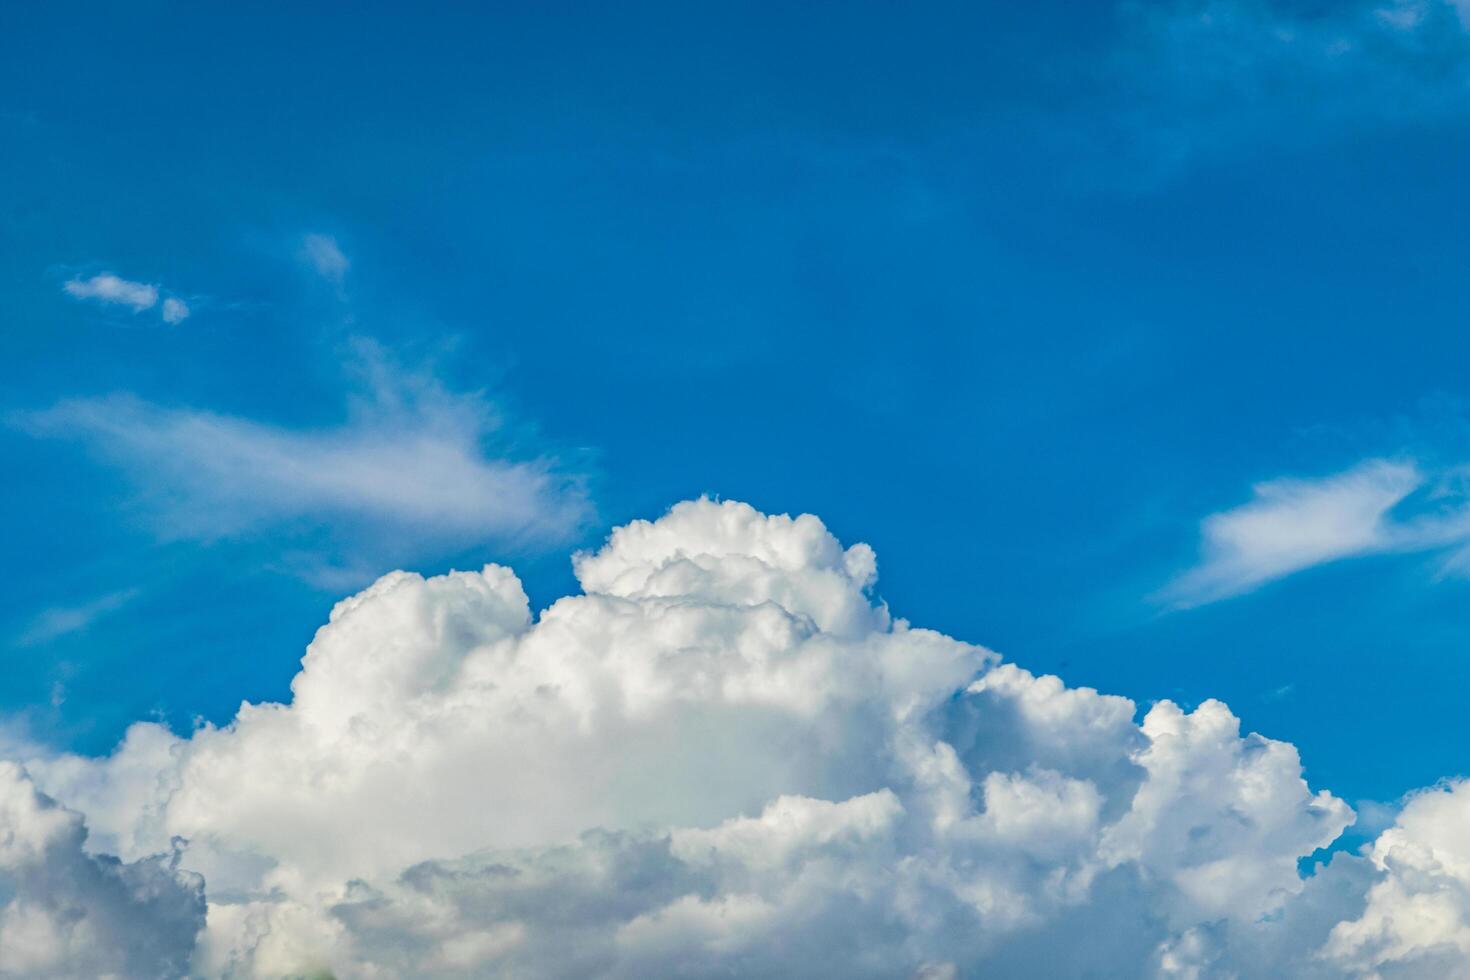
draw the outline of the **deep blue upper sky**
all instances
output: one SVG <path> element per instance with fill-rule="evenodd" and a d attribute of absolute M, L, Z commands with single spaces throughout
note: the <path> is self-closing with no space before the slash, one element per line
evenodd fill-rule
<path fill-rule="evenodd" d="M 567 556 L 622 523 L 702 492 L 820 516 L 846 541 L 868 540 L 880 555 L 880 592 L 899 616 L 997 649 L 1027 667 L 1139 699 L 1226 700 L 1250 728 L 1299 745 L 1311 780 L 1349 798 L 1384 799 L 1469 768 L 1470 716 L 1461 707 L 1470 671 L 1470 588 L 1437 551 L 1406 547 L 1310 569 L 1215 602 L 1174 610 L 1157 595 L 1200 558 L 1202 518 L 1246 503 L 1261 480 L 1325 477 L 1379 456 L 1450 474 L 1470 455 L 1465 315 L 1470 95 L 1464 84 L 1465 31 L 1445 5 L 1400 26 L 1358 5 L 1037 4 L 530 5 L 520 9 L 387 5 L 9 4 L 0 9 L 0 364 L 4 364 L 0 557 L 10 571 L 0 602 L 0 707 L 50 741 L 100 752 L 137 718 L 228 720 L 240 699 L 282 698 L 305 644 L 336 599 L 397 564 L 428 572 L 498 560 L 515 565 L 539 605 L 574 587 Z M 480 533 L 406 507 L 360 520 L 332 504 L 337 488 L 252 509 L 250 474 L 194 462 L 213 442 L 148 441 L 173 420 L 201 412 L 280 437 L 352 427 L 365 410 L 364 444 L 409 423 L 364 378 L 372 366 L 495 406 L 499 429 L 470 428 L 489 459 L 548 460 L 586 502 L 583 521 L 560 538 Z M 65 291 L 106 271 L 187 303 L 182 323 Z"/>

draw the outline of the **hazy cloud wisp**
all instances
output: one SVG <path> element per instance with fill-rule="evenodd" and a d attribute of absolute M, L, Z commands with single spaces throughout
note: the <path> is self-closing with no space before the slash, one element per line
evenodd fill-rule
<path fill-rule="evenodd" d="M 351 264 L 333 236 L 319 233 L 309 233 L 302 238 L 302 254 L 313 269 L 326 280 L 338 286 L 342 285 Z"/>
<path fill-rule="evenodd" d="M 562 540 L 588 517 L 591 505 L 579 481 L 548 456 L 512 459 L 496 455 L 491 449 L 500 423 L 491 404 L 480 395 L 451 393 L 430 375 L 410 373 L 388 363 L 369 345 L 365 355 L 368 391 L 350 402 L 347 421 L 334 427 L 301 429 L 198 409 L 159 405 L 127 394 L 67 400 L 43 410 L 19 414 L 11 421 L 34 436 L 81 441 L 101 460 L 119 469 L 137 487 L 164 537 L 220 538 L 270 528 L 304 517 L 379 538 L 386 536 L 425 542 L 542 542 Z"/>
<path fill-rule="evenodd" d="M 53 607 L 42 611 L 16 641 L 21 645 L 31 645 L 49 642 L 58 638 L 84 631 L 100 618 L 120 609 L 136 598 L 140 591 L 135 587 L 106 594 L 79 605 Z"/>
<path fill-rule="evenodd" d="M 1188 607 L 1239 595 L 1308 568 L 1349 558 L 1391 552 L 1451 552 L 1444 566 L 1447 571 L 1463 571 L 1470 542 L 1470 501 L 1466 497 L 1463 468 L 1427 469 L 1412 461 L 1369 459 L 1342 473 L 1318 479 L 1283 478 L 1256 485 L 1252 502 L 1206 517 L 1201 524 L 1201 561 L 1162 591 L 1156 598 L 1174 607 Z"/>
<path fill-rule="evenodd" d="M 1390 511 L 1423 483 L 1423 477 L 1411 463 L 1370 460 L 1347 472 L 1319 480 L 1279 479 L 1256 485 L 1252 502 L 1208 517 L 1202 523 L 1202 559 L 1199 565 L 1176 580 L 1160 597 L 1176 606 L 1196 605 L 1244 593 L 1268 582 L 1321 563 L 1395 547 L 1404 534 L 1386 519 Z"/>

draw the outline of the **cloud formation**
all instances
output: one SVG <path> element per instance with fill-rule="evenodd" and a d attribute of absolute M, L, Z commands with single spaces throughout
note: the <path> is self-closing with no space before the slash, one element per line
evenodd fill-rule
<path fill-rule="evenodd" d="M 1412 795 L 1393 824 L 1372 846 L 1368 855 L 1381 876 L 1368 893 L 1366 906 L 1361 917 L 1335 925 L 1327 949 L 1328 955 L 1364 974 L 1457 977 L 1470 972 L 1470 832 L 1470 785 L 1459 779 Z"/>
<path fill-rule="evenodd" d="M 1280 479 L 1255 485 L 1253 501 L 1206 518 L 1201 525 L 1203 543 L 1201 564 L 1178 579 L 1163 596 L 1181 607 L 1212 601 L 1246 592 L 1265 583 L 1318 564 L 1399 546 L 1407 534 L 1387 521 L 1389 512 L 1425 481 L 1416 467 L 1407 463 L 1371 459 L 1346 472 L 1318 480 Z"/>
<path fill-rule="evenodd" d="M 158 306 L 162 294 L 159 285 L 127 280 L 109 272 L 103 272 L 85 279 L 75 277 L 62 284 L 64 292 L 76 299 L 91 301 L 106 306 L 124 307 L 135 315 Z M 167 295 L 162 302 L 159 315 L 166 324 L 177 324 L 187 318 L 191 311 L 183 299 Z"/>
<path fill-rule="evenodd" d="M 74 298 L 92 300 L 105 304 L 127 307 L 135 313 L 152 308 L 158 301 L 159 292 L 157 286 L 123 279 L 111 273 L 101 273 L 84 280 L 75 278 L 65 283 L 63 289 Z"/>
<path fill-rule="evenodd" d="M 82 817 L 37 790 L 29 776 L 13 762 L 0 762 L 0 925 L 0 976 L 21 978 L 176 977 L 185 975 L 206 913 L 201 878 L 178 869 L 176 849 L 129 863 L 87 853 L 84 847 L 87 833 Z"/>
<path fill-rule="evenodd" d="M 1343 801 L 1307 785 L 1294 747 L 1242 731 L 1228 707 L 1211 700 L 1190 711 L 1165 700 L 1139 717 L 1134 702 L 1030 673 L 987 650 L 897 620 L 873 595 L 877 561 L 866 545 L 842 546 L 815 517 L 766 516 L 742 504 L 697 500 L 615 531 L 603 548 L 575 559 L 581 590 L 533 617 L 517 577 L 501 566 L 428 578 L 397 571 L 336 606 L 306 652 L 288 704 L 243 704 L 233 723 L 180 738 L 154 723 L 137 723 L 112 755 L 95 759 L 9 746 L 26 768 L 0 769 L 23 801 L 52 797 L 89 817 L 89 851 L 78 858 L 79 816 L 54 864 L 149 869 L 151 891 L 95 892 L 93 917 L 143 913 L 160 950 L 189 957 L 194 974 L 211 977 L 344 976 L 1021 976 L 1219 977 L 1449 976 L 1470 966 L 1464 788 L 1456 784 L 1417 795 L 1363 856 L 1340 853 L 1303 878 L 1298 863 L 1333 841 L 1354 817 Z M 67 945 L 39 927 L 28 953 L 79 975 L 96 948 Z M 12 887 L 4 915 L 42 901 L 54 859 L 33 848 L 46 873 Z M 201 879 L 208 917 L 186 944 L 185 896 Z M 30 827 L 29 810 L 0 807 L 0 841 Z"/>
<path fill-rule="evenodd" d="M 363 343 L 358 350 L 363 393 L 350 403 L 347 422 L 331 428 L 299 429 L 197 409 L 158 405 L 127 394 L 63 401 L 47 409 L 18 415 L 13 421 L 33 436 L 80 441 L 102 461 L 120 469 L 138 488 L 164 536 L 212 539 L 285 526 L 297 518 L 327 519 L 380 541 L 559 541 L 586 518 L 590 508 L 582 487 L 549 457 L 507 458 L 492 453 L 500 423 L 491 404 L 479 395 L 449 392 L 431 375 L 395 366 L 375 345 Z"/>
<path fill-rule="evenodd" d="M 164 300 L 161 311 L 162 318 L 166 323 L 173 324 L 181 322 L 189 316 L 191 311 L 185 302 L 175 297 L 170 297 Z"/>
<path fill-rule="evenodd" d="M 1410 460 L 1369 459 L 1342 473 L 1316 479 L 1282 478 L 1255 485 L 1251 502 L 1206 517 L 1201 524 L 1201 560 L 1162 591 L 1157 598 L 1176 607 L 1188 607 L 1239 595 L 1299 571 L 1339 560 L 1380 553 L 1446 552 L 1445 571 L 1464 572 L 1470 547 L 1470 504 L 1464 466 L 1427 467 Z"/>

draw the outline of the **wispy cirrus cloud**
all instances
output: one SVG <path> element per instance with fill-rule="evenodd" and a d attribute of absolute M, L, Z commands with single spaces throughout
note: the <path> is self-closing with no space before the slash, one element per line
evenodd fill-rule
<path fill-rule="evenodd" d="M 17 644 L 23 646 L 38 645 L 87 630 L 99 619 L 124 607 L 139 594 L 140 589 L 130 588 L 109 593 L 80 604 L 50 607 L 38 614 L 16 640 Z"/>
<path fill-rule="evenodd" d="M 1195 605 L 1247 592 L 1267 582 L 1322 563 L 1390 547 L 1397 533 L 1387 520 L 1388 512 L 1419 486 L 1424 478 L 1412 464 L 1373 459 L 1344 473 L 1318 480 L 1280 479 L 1256 484 L 1251 502 L 1204 518 L 1202 525 L 1202 562 L 1177 580 L 1163 595 L 1175 605 Z"/>
<path fill-rule="evenodd" d="M 1176 608 L 1195 606 L 1239 595 L 1309 568 L 1354 557 L 1391 552 L 1451 552 L 1444 568 L 1452 572 L 1465 567 L 1470 549 L 1470 497 L 1464 490 L 1464 467 L 1427 467 L 1413 460 L 1371 458 L 1345 471 L 1318 479 L 1282 478 L 1256 484 L 1250 502 L 1209 516 L 1201 522 L 1201 559 L 1155 597 Z"/>
<path fill-rule="evenodd" d="M 298 428 L 199 408 L 162 405 L 127 393 L 64 400 L 46 409 L 13 415 L 11 422 L 32 436 L 79 441 L 100 461 L 120 471 L 135 487 L 159 534 L 166 539 L 216 540 L 268 531 L 284 545 L 292 541 L 294 527 L 357 540 L 350 552 L 396 543 L 410 550 L 491 541 L 517 544 L 563 540 L 587 518 L 591 507 L 581 480 L 546 454 L 513 454 L 493 404 L 481 394 L 449 392 L 431 373 L 404 370 L 374 344 L 363 342 L 356 349 L 357 386 L 344 422 L 332 427 Z"/>

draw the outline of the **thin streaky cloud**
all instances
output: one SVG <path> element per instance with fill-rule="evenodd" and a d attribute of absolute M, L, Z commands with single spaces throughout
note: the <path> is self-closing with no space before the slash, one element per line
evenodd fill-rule
<path fill-rule="evenodd" d="M 419 540 L 560 540 L 577 528 L 590 512 L 587 497 L 576 477 L 565 475 L 552 457 L 509 458 L 486 447 L 499 422 L 492 407 L 482 396 L 449 392 L 432 376 L 410 373 L 386 362 L 375 346 L 361 347 L 368 390 L 351 404 L 347 422 L 333 428 L 297 429 L 202 409 L 165 406 L 128 394 L 66 400 L 44 410 L 14 415 L 12 423 L 33 436 L 81 441 L 102 461 L 122 471 L 154 511 L 162 537 L 210 540 L 271 528 L 299 519 L 370 530 L 368 538 L 387 533 Z"/>
<path fill-rule="evenodd" d="M 1201 524 L 1202 558 L 1198 565 L 1178 578 L 1158 597 L 1174 607 L 1194 606 L 1245 593 L 1271 581 L 1326 562 L 1401 547 L 1410 531 L 1387 520 L 1390 511 L 1425 482 L 1420 470 L 1413 464 L 1372 458 L 1343 473 L 1316 480 L 1285 478 L 1257 484 L 1250 502 L 1205 518 Z"/>
<path fill-rule="evenodd" d="M 1335 475 L 1317 479 L 1283 478 L 1256 484 L 1251 502 L 1208 516 L 1201 523 L 1201 560 L 1154 597 L 1172 608 L 1188 608 L 1247 593 L 1271 582 L 1322 564 L 1373 554 L 1450 552 L 1441 565 L 1441 575 L 1464 575 L 1470 571 L 1470 494 L 1466 493 L 1464 467 L 1429 468 L 1415 461 L 1373 458 Z"/>
<path fill-rule="evenodd" d="M 73 298 L 96 301 L 103 304 L 127 307 L 136 313 L 152 308 L 158 302 L 159 291 L 156 285 L 124 279 L 110 272 L 103 272 L 87 279 L 73 278 L 63 285 L 64 291 Z"/>
<path fill-rule="evenodd" d="M 68 635 L 84 632 L 100 619 L 107 615 L 117 611 L 134 599 L 140 591 L 137 587 L 110 593 L 78 605 L 52 607 L 43 611 L 34 618 L 29 626 L 16 640 L 17 645 L 26 646 L 44 644 Z"/>

